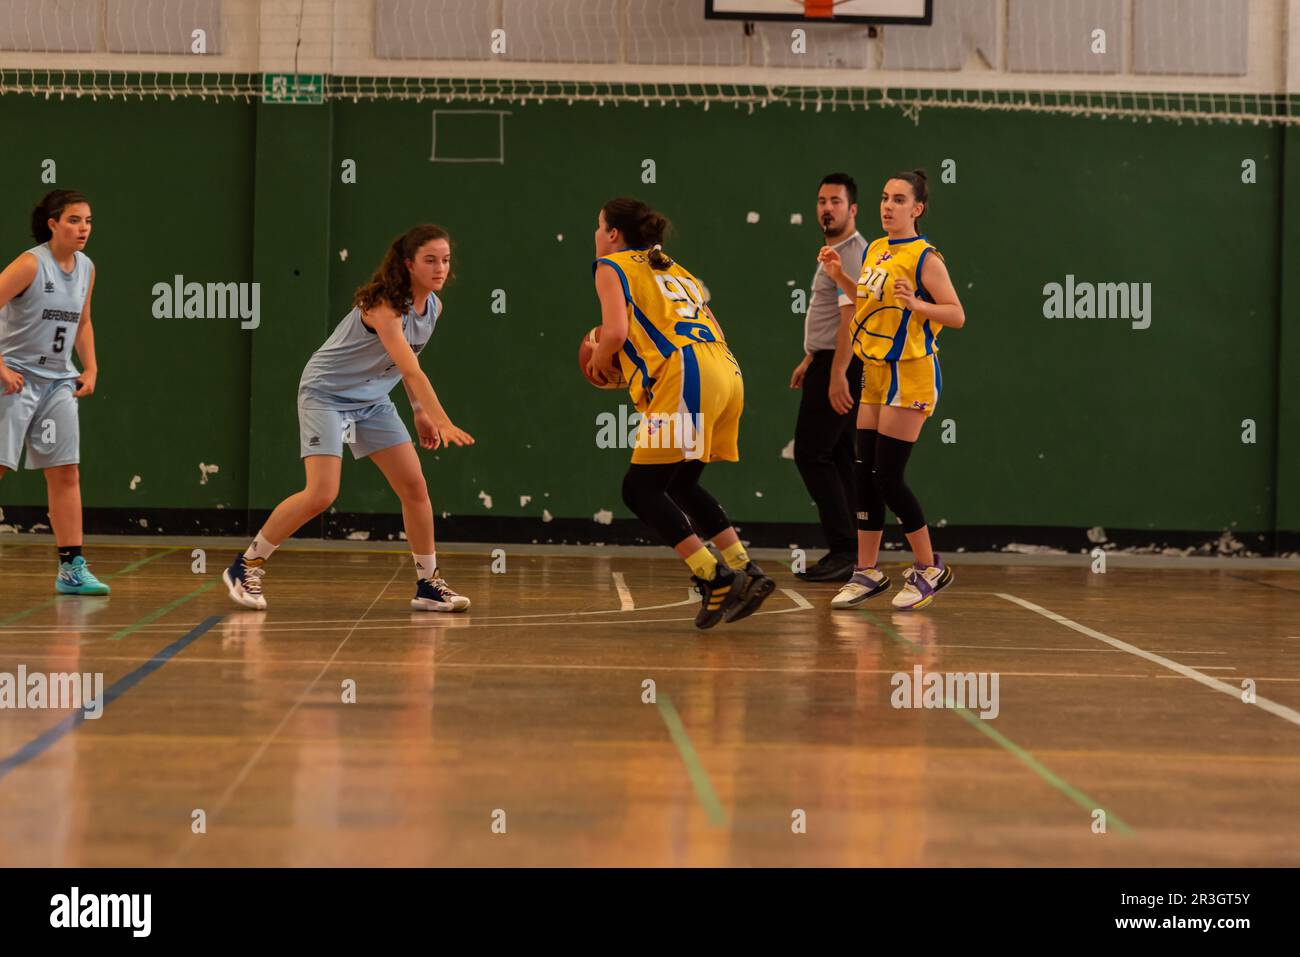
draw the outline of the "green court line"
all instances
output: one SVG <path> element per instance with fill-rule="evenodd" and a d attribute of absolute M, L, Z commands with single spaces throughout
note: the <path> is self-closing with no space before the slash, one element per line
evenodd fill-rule
<path fill-rule="evenodd" d="M 122 569 L 109 575 L 104 576 L 106 581 L 127 574 L 132 571 L 141 566 L 173 552 L 186 549 L 186 546 L 159 546 L 164 550 L 158 554 L 148 556 L 128 565 Z"/>
<path fill-rule="evenodd" d="M 950 699 L 945 702 L 947 709 L 954 711 L 968 723 L 1006 750 L 1079 807 L 1090 814 L 1099 809 L 1103 811 L 1108 829 L 1113 826 L 1118 833 L 1128 834 L 1133 832 L 1133 828 L 1112 812 L 1050 770 L 1029 752 L 990 726 L 990 723 L 966 708 L 955 707 Z M 863 616 L 872 624 L 879 628 L 892 638 L 917 652 L 923 651 L 920 647 L 897 633 L 893 628 L 874 617 L 871 613 L 863 611 Z"/>
<path fill-rule="evenodd" d="M 685 765 L 697 797 L 707 812 L 711 826 L 724 826 L 728 823 L 726 813 L 713 789 L 707 774 L 695 751 L 679 715 L 668 696 L 658 694 L 656 702 L 662 717 Z"/>
<path fill-rule="evenodd" d="M 107 639 L 111 641 L 118 641 L 142 627 L 155 621 L 182 604 L 212 588 L 217 584 L 217 580 L 211 580 L 188 594 L 172 601 L 165 605 L 146 615 L 132 624 L 118 631 Z"/>
<path fill-rule="evenodd" d="M 156 554 L 148 556 L 131 564 L 116 572 L 102 576 L 101 580 L 108 581 L 123 576 L 143 565 L 182 549 L 185 546 L 160 546 L 163 550 Z M 26 617 L 38 611 L 53 605 L 63 595 L 57 595 L 52 598 L 24 610 L 0 619 L 0 628 Z"/>

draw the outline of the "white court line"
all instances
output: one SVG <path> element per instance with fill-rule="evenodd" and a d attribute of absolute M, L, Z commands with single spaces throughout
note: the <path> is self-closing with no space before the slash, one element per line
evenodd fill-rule
<path fill-rule="evenodd" d="M 800 595 L 799 593 L 791 589 L 781 588 L 780 590 L 797 603 L 798 609 L 812 609 L 814 606 Z M 764 612 L 759 612 L 755 614 L 764 614 Z"/>
<path fill-rule="evenodd" d="M 608 627 L 627 624 L 648 623 L 664 623 L 682 621 L 693 621 L 694 617 L 676 618 L 632 619 L 619 618 L 589 622 L 564 621 L 558 622 L 514 622 L 495 624 L 487 627 L 574 627 L 585 626 Z M 795 607 L 755 612 L 751 617 L 755 618 L 764 615 L 782 614 L 814 609 L 813 605 L 792 589 L 779 589 L 795 603 Z M 408 622 L 404 625 L 353 626 L 355 630 L 381 630 L 406 627 L 422 627 L 422 625 Z M 476 621 L 483 621 L 483 618 L 475 619 L 467 616 L 462 619 L 467 625 L 453 626 L 456 630 L 467 627 Z M 549 616 L 502 616 L 511 618 L 522 617 L 550 617 Z M 440 623 L 431 621 L 429 626 L 442 627 Z M 684 601 L 673 604 L 677 605 L 687 604 L 691 599 Z M 650 606 L 638 610 L 650 610 Z M 334 629 L 315 629 L 321 631 Z M 656 607 L 674 607 L 670 605 Z"/>
<path fill-rule="evenodd" d="M 336 659 L 353 632 L 349 632 L 340 642 L 331 655 L 271 733 L 262 741 L 253 755 L 244 765 L 219 799 L 216 805 L 207 816 L 208 821 L 216 819 L 273 741 L 277 737 Z M 403 570 L 407 567 L 403 561 L 394 572 L 392 577 L 363 613 L 356 620 L 356 626 L 382 597 Z M 191 840 L 181 846 L 173 861 L 184 856 L 196 845 Z"/>
<path fill-rule="evenodd" d="M 998 593 L 1000 597 L 1083 634 L 1106 643 L 1120 650 L 1152 662 L 1227 695 L 1241 702 L 1242 688 L 1234 686 L 1175 661 L 1153 653 L 1080 624 L 1042 607 L 1010 594 Z M 1300 712 L 1257 695 L 1253 704 L 1261 709 L 1300 727 Z"/>
<path fill-rule="evenodd" d="M 1011 651 L 1030 651 L 1078 653 L 1082 652 L 1099 653 L 1106 653 L 1107 649 L 1097 648 L 1022 646 L 989 645 L 977 644 L 953 644 L 943 643 L 943 649 L 969 649 Z M 1170 649 L 1169 654 L 1206 655 L 1227 655 L 1225 651 L 1199 651 Z"/>
<path fill-rule="evenodd" d="M 543 618 L 618 613 L 618 609 L 602 611 L 548 613 L 533 615 L 493 616 L 456 616 L 454 626 L 450 619 L 429 613 L 413 613 L 410 619 L 373 619 L 374 624 L 360 624 L 366 613 L 356 620 L 344 619 L 339 627 L 321 627 L 326 622 L 308 620 L 300 624 L 312 626 L 314 632 L 340 631 L 346 627 L 349 633 L 410 628 L 427 629 L 462 629 L 484 622 L 502 622 L 485 627 L 566 627 L 595 626 L 602 627 L 625 624 L 694 621 L 693 617 L 676 618 L 634 619 L 619 618 L 588 622 L 575 621 L 539 622 L 534 619 Z M 751 617 L 811 610 L 814 606 L 793 589 L 780 588 L 794 602 L 796 607 L 755 612 Z M 685 600 L 633 610 L 641 611 L 678 607 L 699 599 L 692 591 Z M 276 625 L 289 624 L 266 622 L 261 625 L 261 632 L 273 631 Z M 23 632 L 0 632 L 0 636 L 25 634 Z M 505 619 L 530 619 L 520 622 Z M 119 625 L 107 630 L 121 630 Z M 65 628 L 52 631 L 68 631 L 73 629 Z"/>
<path fill-rule="evenodd" d="M 116 632 L 124 626 L 120 623 L 115 625 L 93 626 L 44 626 L 37 628 L 6 627 L 0 629 L 0 637 L 25 635 L 60 634 L 72 631 L 79 633 L 90 633 L 96 631 Z M 625 609 L 600 609 L 602 610 L 495 616 L 466 616 L 465 620 L 483 621 L 600 615 L 621 613 Z M 295 626 L 346 625 L 356 624 L 350 619 L 316 619 L 268 621 L 263 624 L 263 631 L 279 627 L 290 628 Z M 698 600 L 698 594 L 688 586 L 686 598 L 680 601 L 641 607 L 640 611 L 657 610 L 682 606 Z M 139 633 L 152 631 L 171 632 L 176 630 L 176 625 L 145 625 L 135 631 Z M 409 623 L 409 619 L 395 618 L 378 618 L 369 620 L 376 623 L 391 622 Z"/>
<path fill-rule="evenodd" d="M 438 659 L 432 663 L 433 668 L 605 671 L 642 671 L 649 669 L 674 672 L 803 674 L 852 675 L 896 675 L 899 669 L 764 667 L 682 666 L 645 663 L 628 665 L 602 664 L 506 662 L 461 662 Z M 1151 676 L 1146 673 L 1025 672 L 1000 670 L 998 674 L 1003 677 L 1150 680 Z M 353 667 L 366 667 L 408 669 L 427 669 L 432 666 L 426 661 L 343 659 L 341 663 Z M 230 659 L 178 656 L 170 665 L 195 664 L 230 664 Z M 268 665 L 320 665 L 323 659 L 304 659 L 277 658 L 263 660 Z M 118 661 L 132 663 L 148 662 L 150 658 L 142 656 L 96 656 L 96 662 Z M 1287 683 L 1300 683 L 1300 678 L 1259 676 L 1257 680 Z M 1155 675 L 1159 680 L 1179 680 L 1181 675 Z M 799 610 L 791 608 L 775 612 L 761 612 L 757 614 L 781 613 Z M 694 619 L 680 618 L 657 621 L 690 621 Z"/>
<path fill-rule="evenodd" d="M 613 580 L 620 599 L 620 611 L 629 611 L 635 608 L 632 596 L 626 584 L 623 572 L 612 572 Z"/>

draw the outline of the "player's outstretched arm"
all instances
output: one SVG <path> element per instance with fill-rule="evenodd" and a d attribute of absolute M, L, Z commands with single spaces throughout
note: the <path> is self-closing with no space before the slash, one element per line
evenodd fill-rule
<path fill-rule="evenodd" d="M 426 436 L 420 435 L 425 448 L 436 448 L 441 444 L 474 445 L 474 438 L 453 424 L 441 404 L 429 380 L 419 365 L 418 359 L 403 334 L 400 315 L 386 305 L 380 305 L 363 315 L 363 319 L 374 329 L 401 375 L 409 396 L 422 407 L 417 410 L 417 418 L 421 412 L 427 413 L 432 421 L 434 432 L 429 444 L 424 443 Z"/>

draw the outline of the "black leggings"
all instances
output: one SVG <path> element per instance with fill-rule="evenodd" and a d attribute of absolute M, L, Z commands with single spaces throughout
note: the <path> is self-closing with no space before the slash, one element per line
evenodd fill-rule
<path fill-rule="evenodd" d="M 704 539 L 710 539 L 730 527 L 731 523 L 719 503 L 698 483 L 706 463 L 697 460 L 673 463 L 630 465 L 622 484 L 623 499 L 628 508 L 650 527 L 671 547 L 692 535 L 697 533 Z"/>
<path fill-rule="evenodd" d="M 858 460 L 854 467 L 858 491 L 858 529 L 865 531 L 879 531 L 884 529 L 886 505 L 899 519 L 905 534 L 910 534 L 924 527 L 926 523 L 920 504 L 904 480 L 904 474 L 914 443 L 882 435 L 875 430 L 859 429 L 858 434 Z"/>

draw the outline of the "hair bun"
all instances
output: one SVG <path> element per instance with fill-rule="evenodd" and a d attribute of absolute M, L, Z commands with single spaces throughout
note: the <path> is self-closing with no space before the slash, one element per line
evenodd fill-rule
<path fill-rule="evenodd" d="M 911 172 L 915 175 L 924 180 L 928 180 L 928 176 L 926 172 L 923 168 L 916 168 Z"/>

